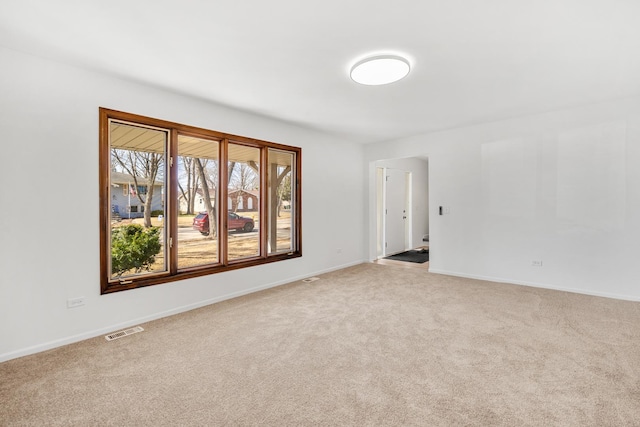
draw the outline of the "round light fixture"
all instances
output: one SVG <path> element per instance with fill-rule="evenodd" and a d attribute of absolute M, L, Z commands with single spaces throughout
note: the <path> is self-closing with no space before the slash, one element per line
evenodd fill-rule
<path fill-rule="evenodd" d="M 410 65 L 408 60 L 402 57 L 395 55 L 380 55 L 364 59 L 356 63 L 351 69 L 350 75 L 352 80 L 363 85 L 383 85 L 395 82 L 407 76 L 410 70 Z"/>

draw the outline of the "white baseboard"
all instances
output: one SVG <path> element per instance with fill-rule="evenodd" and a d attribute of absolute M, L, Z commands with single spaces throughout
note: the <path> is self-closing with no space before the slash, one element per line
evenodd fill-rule
<path fill-rule="evenodd" d="M 634 301 L 640 301 L 640 297 L 602 292 L 592 291 L 576 288 L 569 288 L 553 285 L 534 282 L 521 281 L 496 277 L 469 274 L 429 268 L 429 272 L 433 273 L 466 278 L 502 283 L 526 286 L 547 289 L 574 293 L 586 295 L 602 297 L 621 300 Z"/>
<path fill-rule="evenodd" d="M 98 329 L 32 346 L 11 352 L 0 354 L 0 362 L 6 361 L 52 349 L 77 342 L 107 334 L 123 329 L 140 324 L 192 310 L 223 301 L 301 280 L 308 277 L 323 274 L 357 265 L 366 261 L 361 260 L 317 271 L 304 275 L 291 277 L 286 279 L 232 293 L 167 310 Z"/>

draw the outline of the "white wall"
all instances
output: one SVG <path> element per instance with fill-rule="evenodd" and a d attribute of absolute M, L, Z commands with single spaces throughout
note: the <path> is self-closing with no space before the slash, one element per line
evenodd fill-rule
<path fill-rule="evenodd" d="M 410 246 L 413 248 L 423 245 L 422 237 L 429 232 L 428 176 L 428 161 L 420 158 L 403 158 L 401 159 L 389 159 L 376 161 L 373 166 L 376 168 L 389 168 L 396 169 L 411 173 L 411 198 L 412 202 L 411 229 L 411 239 Z M 375 255 L 372 257 L 369 253 L 370 259 L 375 259 Z"/>
<path fill-rule="evenodd" d="M 255 290 L 284 283 L 318 273 L 362 262 L 364 255 L 362 222 L 365 190 L 362 146 L 322 134 L 149 87 L 0 48 L 0 125 L 3 162 L 0 168 L 0 248 L 0 361 L 38 351 Z M 99 296 L 98 111 L 99 106 L 211 129 L 302 147 L 303 173 L 303 258 L 107 295 Z M 86 296 L 86 306 L 67 310 L 67 298 Z M 345 221 L 345 212 L 354 217 L 354 222 Z"/>
<path fill-rule="evenodd" d="M 430 243 L 430 271 L 434 272 L 538 286 L 640 301 L 640 273 L 636 267 L 640 258 L 640 116 L 640 97 L 468 127 L 367 146 L 365 150 L 365 163 L 371 166 L 379 159 L 428 155 L 429 163 Z M 375 174 L 369 171 L 369 220 L 369 257 L 375 250 Z M 450 209 L 450 214 L 438 216 L 438 205 Z M 532 266 L 532 261 L 542 261 L 542 267 Z"/>

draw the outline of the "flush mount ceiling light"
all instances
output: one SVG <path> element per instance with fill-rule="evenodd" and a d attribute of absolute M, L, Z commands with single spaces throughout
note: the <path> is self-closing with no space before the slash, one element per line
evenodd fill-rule
<path fill-rule="evenodd" d="M 410 65 L 408 60 L 402 57 L 395 55 L 380 55 L 364 59 L 356 63 L 351 69 L 350 75 L 352 80 L 363 85 L 383 85 L 395 82 L 405 77 L 410 72 Z"/>

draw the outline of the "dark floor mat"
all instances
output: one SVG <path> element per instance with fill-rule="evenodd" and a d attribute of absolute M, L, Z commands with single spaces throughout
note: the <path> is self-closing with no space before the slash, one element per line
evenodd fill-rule
<path fill-rule="evenodd" d="M 399 261 L 403 261 L 417 263 L 423 263 L 429 261 L 429 250 L 410 250 L 408 251 L 386 257 L 384 259 Z"/>

